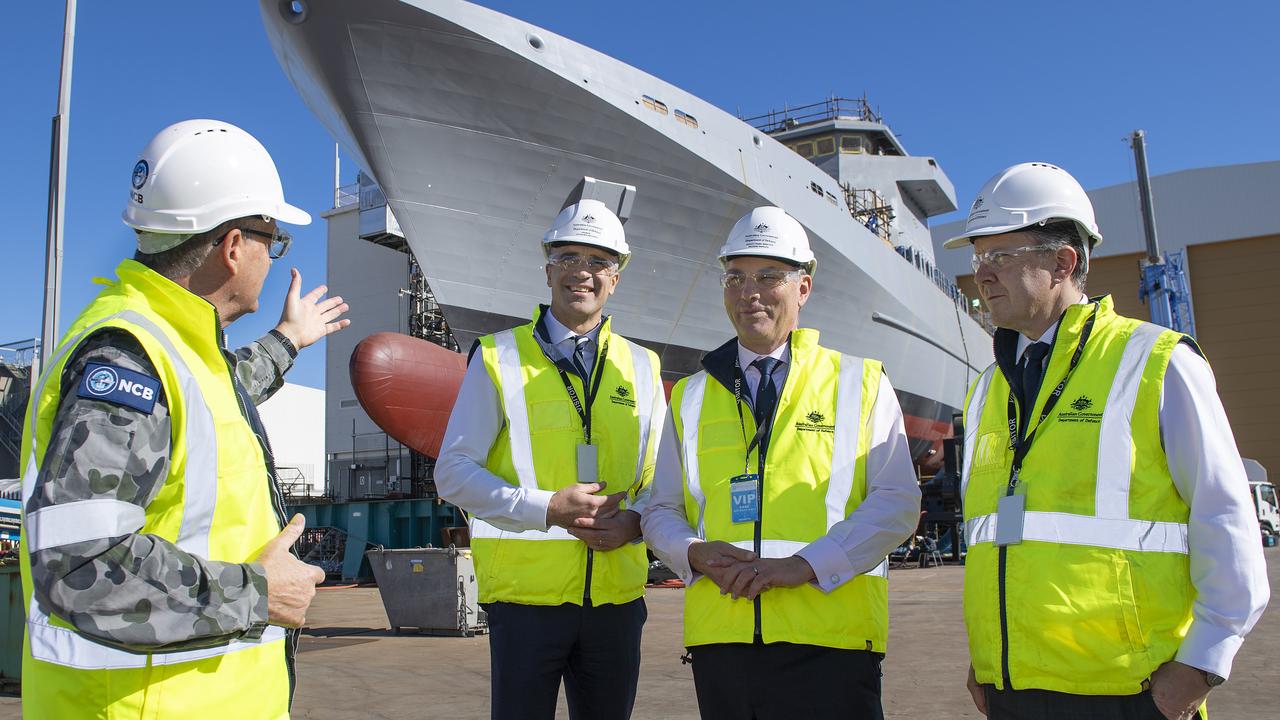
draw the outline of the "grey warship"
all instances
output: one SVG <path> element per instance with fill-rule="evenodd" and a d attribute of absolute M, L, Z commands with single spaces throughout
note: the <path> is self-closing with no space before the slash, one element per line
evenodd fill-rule
<path fill-rule="evenodd" d="M 899 396 L 916 461 L 930 467 L 974 376 L 992 360 L 990 336 L 969 313 L 966 300 L 933 266 L 927 218 L 956 209 L 954 187 L 933 158 L 909 155 L 884 121 L 865 101 L 831 100 L 751 118 L 741 119 L 647 73 L 530 23 L 460 0 L 259 0 L 268 38 L 285 73 L 316 117 L 379 185 L 455 337 L 464 349 L 476 336 L 524 322 L 546 291 L 535 269 L 543 263 L 538 240 L 571 189 L 587 176 L 638 188 L 625 231 L 634 256 L 610 308 L 616 330 L 659 352 L 667 380 L 694 372 L 702 353 L 721 344 L 732 332 L 722 308 L 717 251 L 734 222 L 753 206 L 781 206 L 807 229 L 817 257 L 817 285 L 801 321 L 821 331 L 824 346 L 882 360 Z"/>

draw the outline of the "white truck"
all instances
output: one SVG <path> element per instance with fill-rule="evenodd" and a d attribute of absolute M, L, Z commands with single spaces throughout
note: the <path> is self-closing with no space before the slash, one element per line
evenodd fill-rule
<path fill-rule="evenodd" d="M 1250 487 L 1250 492 L 1256 511 L 1263 538 L 1264 545 L 1271 546 L 1276 544 L 1276 537 L 1280 535 L 1280 503 L 1275 485 L 1268 481 L 1267 472 L 1258 461 L 1245 458 L 1244 463 Z"/>

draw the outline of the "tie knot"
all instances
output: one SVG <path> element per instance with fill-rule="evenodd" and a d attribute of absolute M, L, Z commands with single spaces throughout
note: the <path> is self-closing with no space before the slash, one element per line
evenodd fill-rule
<path fill-rule="evenodd" d="M 780 361 L 772 357 L 764 356 L 758 358 L 750 364 L 754 367 L 761 373 L 762 378 L 770 378 Z"/>
<path fill-rule="evenodd" d="M 1034 363 L 1039 364 L 1048 353 L 1050 349 L 1050 344 L 1043 342 L 1034 342 L 1025 349 L 1023 357 L 1028 364 Z"/>

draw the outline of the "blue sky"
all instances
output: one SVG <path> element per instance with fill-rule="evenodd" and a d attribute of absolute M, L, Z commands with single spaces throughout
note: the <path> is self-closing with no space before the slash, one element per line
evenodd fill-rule
<path fill-rule="evenodd" d="M 1018 161 L 1045 160 L 1065 166 L 1089 189 L 1134 179 L 1132 155 L 1123 140 L 1135 127 L 1147 130 L 1152 172 L 1280 159 L 1280 63 L 1277 52 L 1280 5 L 1274 2 L 868 3 L 690 2 L 604 3 L 546 1 L 486 4 L 619 58 L 733 112 L 754 113 L 815 101 L 831 94 L 869 96 L 912 154 L 934 156 L 952 180 L 963 206 L 992 172 Z M 245 343 L 275 324 L 291 266 L 299 267 L 308 288 L 324 280 L 324 226 L 317 214 L 331 205 L 333 142 L 293 92 L 271 53 L 254 2 L 90 1 L 80 2 L 72 99 L 63 293 L 63 328 L 93 294 L 92 277 L 108 275 L 118 260 L 132 252 L 132 234 L 119 220 L 135 155 L 158 129 L 185 118 L 214 117 L 245 127 L 265 144 L 279 165 L 288 199 L 318 217 L 310 227 L 296 229 L 294 248 L 268 279 L 260 312 L 231 326 L 231 343 Z M 50 123 L 56 108 L 63 2 L 9 2 L 0 36 L 0 111 L 7 171 L 0 202 L 5 218 L 6 272 L 0 287 L 0 343 L 40 334 Z M 304 353 L 289 380 L 317 387 L 323 386 L 323 350 L 317 346 Z M 345 163 L 344 183 L 354 179 L 355 167 Z"/>

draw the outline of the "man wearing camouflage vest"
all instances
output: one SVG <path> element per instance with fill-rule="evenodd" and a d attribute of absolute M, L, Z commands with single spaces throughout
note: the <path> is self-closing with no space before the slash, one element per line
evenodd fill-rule
<path fill-rule="evenodd" d="M 278 389 L 298 350 L 347 325 L 341 298 L 322 299 L 323 286 L 302 297 L 296 269 L 277 328 L 234 354 L 224 348 L 223 327 L 255 309 L 271 260 L 283 255 L 291 239 L 276 223 L 307 224 L 309 215 L 285 202 L 275 165 L 261 143 L 239 128 L 216 120 L 191 120 L 165 128 L 150 142 L 134 166 L 124 220 L 137 232 L 137 252 L 73 322 L 34 386 L 24 432 L 22 569 L 27 621 L 23 663 L 23 710 L 26 718 L 193 718 L 221 714 L 234 698 L 241 717 L 287 718 L 296 633 L 324 572 L 288 554 L 303 528 L 301 515 L 286 525 L 269 443 L 255 407 Z"/>

